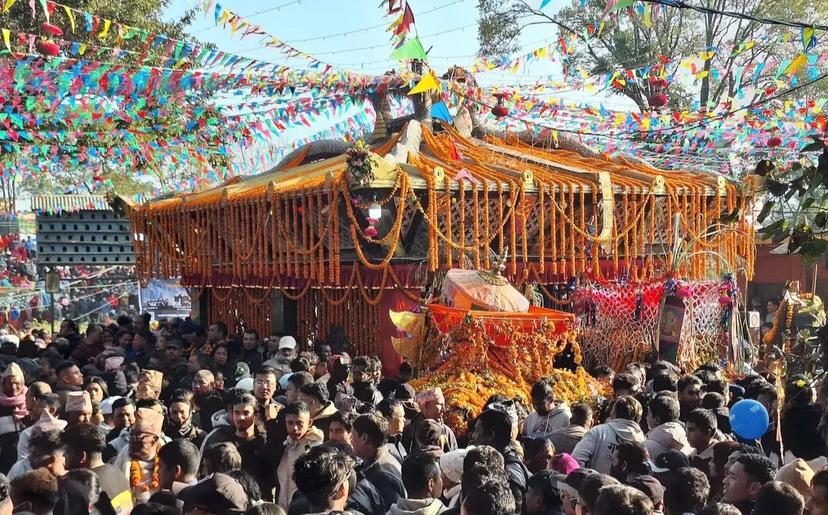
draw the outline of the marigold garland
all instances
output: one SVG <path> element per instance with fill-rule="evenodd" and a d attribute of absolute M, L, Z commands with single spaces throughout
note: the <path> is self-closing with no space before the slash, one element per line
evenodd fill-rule
<path fill-rule="evenodd" d="M 130 460 L 130 485 L 133 490 L 144 492 L 155 490 L 159 487 L 159 458 L 157 454 L 154 459 L 151 480 L 149 484 L 143 483 L 143 469 L 139 460 Z"/>

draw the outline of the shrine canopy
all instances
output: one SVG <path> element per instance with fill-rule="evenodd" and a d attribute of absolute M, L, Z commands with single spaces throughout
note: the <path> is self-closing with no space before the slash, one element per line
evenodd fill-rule
<path fill-rule="evenodd" d="M 575 276 L 610 278 L 625 276 L 635 280 L 664 276 L 672 265 L 666 260 L 676 238 L 685 238 L 689 252 L 671 271 L 687 278 L 713 277 L 738 269 L 751 277 L 754 257 L 753 228 L 746 214 L 752 212 L 753 194 L 750 181 L 740 184 L 720 176 L 660 170 L 639 161 L 524 142 L 512 137 L 479 139 L 448 126 L 435 132 L 411 121 L 400 133 L 368 149 L 358 163 L 372 162 L 371 176 L 360 175 L 351 152 L 314 162 L 314 155 L 257 176 L 234 179 L 212 190 L 155 200 L 127 210 L 133 226 L 140 279 L 180 276 L 188 286 L 222 288 L 234 286 L 274 289 L 300 296 L 315 288 L 421 288 L 429 272 L 452 269 L 490 270 L 495 255 L 507 254 L 503 275 L 519 288 L 528 283 L 544 285 L 565 282 Z"/>

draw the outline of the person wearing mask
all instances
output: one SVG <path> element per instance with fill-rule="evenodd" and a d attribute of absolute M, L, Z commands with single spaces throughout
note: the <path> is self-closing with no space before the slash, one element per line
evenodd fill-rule
<path fill-rule="evenodd" d="M 753 511 L 753 515 L 803 515 L 805 502 L 801 494 L 794 488 L 788 484 L 776 481 L 772 481 L 763 485 L 759 490 Z"/>
<path fill-rule="evenodd" d="M 126 515 L 132 510 L 133 500 L 129 482 L 121 470 L 103 461 L 103 452 L 106 446 L 105 433 L 102 429 L 91 424 L 79 424 L 65 430 L 61 436 L 66 448 L 65 456 L 67 469 L 86 469 L 96 474 L 100 483 L 101 493 L 101 498 L 108 501 L 117 515 Z"/>
<path fill-rule="evenodd" d="M 280 487 L 278 499 L 278 503 L 284 510 L 288 509 L 297 487 L 293 478 L 294 466 L 297 460 L 312 447 L 320 445 L 324 439 L 323 433 L 317 428 L 313 426 L 308 406 L 302 402 L 297 402 L 285 407 L 285 416 L 286 430 L 288 437 L 280 460 L 277 469 L 277 476 Z"/>
<path fill-rule="evenodd" d="M 572 415 L 567 404 L 563 401 L 555 400 L 553 386 L 547 379 L 542 379 L 532 385 L 531 398 L 534 409 L 526 418 L 524 425 L 524 436 L 528 438 L 546 438 L 554 431 L 568 427 Z"/>
<path fill-rule="evenodd" d="M 179 440 L 187 440 L 199 448 L 203 442 L 206 436 L 205 432 L 193 424 L 192 415 L 192 400 L 193 394 L 185 390 L 179 390 L 174 393 L 169 405 L 167 425 L 165 432 L 166 436 L 172 441 Z"/>
<path fill-rule="evenodd" d="M 776 472 L 776 468 L 767 457 L 756 454 L 742 454 L 729 468 L 724 481 L 723 501 L 734 505 L 741 511 L 742 515 L 751 515 L 755 503 L 762 485 L 772 480 Z"/>
<path fill-rule="evenodd" d="M 642 443 L 646 440 L 638 424 L 642 414 L 641 404 L 635 398 L 628 396 L 622 396 L 614 400 L 608 422 L 594 427 L 587 432 L 582 440 L 575 446 L 572 455 L 579 463 L 583 467 L 589 468 L 605 474 L 610 472 L 618 445 L 623 441 L 632 441 Z"/>
<path fill-rule="evenodd" d="M 159 486 L 161 490 L 171 491 L 176 494 L 188 486 L 194 484 L 198 481 L 197 474 L 199 466 L 199 448 L 189 441 L 181 439 L 168 442 L 158 451 L 158 476 Z"/>
<path fill-rule="evenodd" d="M 578 442 L 580 442 L 589 429 L 591 429 L 593 422 L 593 414 L 592 409 L 588 404 L 582 403 L 572 405 L 571 410 L 572 415 L 567 426 L 553 431 L 549 434 L 548 439 L 554 447 L 557 453 L 562 454 L 571 454 Z"/>
<path fill-rule="evenodd" d="M 672 395 L 662 394 L 655 397 L 648 403 L 647 418 L 647 424 L 650 429 L 646 436 L 645 445 L 650 456 L 654 458 L 671 449 L 680 451 L 688 455 L 693 449 L 688 443 L 685 429 L 679 421 L 680 409 L 679 403 Z"/>
<path fill-rule="evenodd" d="M 511 490 L 517 506 L 522 506 L 529 478 L 531 474 L 512 446 L 513 426 L 514 421 L 508 410 L 500 409 L 501 405 L 496 403 L 485 409 L 476 420 L 471 440 L 476 445 L 482 445 L 491 446 L 503 456 L 504 462 L 504 469 L 507 475 L 510 490 Z"/>
<path fill-rule="evenodd" d="M 544 470 L 534 475 L 529 479 L 525 501 L 525 508 L 523 512 L 526 515 L 563 515 L 563 508 L 561 496 L 557 487 L 558 481 L 558 475 L 552 471 Z"/>
<path fill-rule="evenodd" d="M 296 357 L 297 342 L 295 338 L 291 336 L 277 336 L 271 335 L 270 340 L 277 339 L 277 348 L 275 354 L 271 355 L 264 365 L 274 368 L 278 373 L 280 377 L 291 372 L 290 364 Z"/>
<path fill-rule="evenodd" d="M 160 411 L 152 408 L 138 408 L 136 415 L 136 421 L 130 430 L 129 445 L 124 447 L 118 454 L 113 463 L 129 481 L 132 494 L 136 503 L 145 502 L 158 490 L 156 455 L 162 444 L 163 426 L 164 416 Z"/>
<path fill-rule="evenodd" d="M 388 515 L 437 515 L 446 509 L 440 499 L 443 487 L 441 470 L 437 461 L 432 457 L 423 453 L 418 453 L 408 456 L 402 466 L 402 480 L 407 494 L 406 498 L 401 498 L 389 508 Z"/>
<path fill-rule="evenodd" d="M 383 498 L 385 512 L 401 498 L 405 496 L 399 463 L 391 456 L 386 447 L 388 435 L 387 421 L 379 413 L 363 414 L 356 418 L 353 423 L 352 443 L 355 455 L 362 461 L 357 471 L 376 488 Z"/>

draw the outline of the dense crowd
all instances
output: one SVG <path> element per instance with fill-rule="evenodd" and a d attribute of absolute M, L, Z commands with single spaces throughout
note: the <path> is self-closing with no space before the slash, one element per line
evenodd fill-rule
<path fill-rule="evenodd" d="M 443 420 L 446 399 L 438 388 L 418 392 L 411 386 L 412 366 L 403 361 L 396 377 L 383 377 L 378 357 L 349 355 L 348 341 L 337 331 L 326 341 L 315 341 L 304 353 L 291 335 L 273 334 L 263 338 L 252 330 L 233 338 L 221 322 L 204 329 L 190 320 L 165 322 L 153 333 L 146 317 L 121 317 L 109 326 L 90 325 L 81 336 L 73 320 L 64 320 L 54 340 L 44 333 L 0 335 L 1 386 L 0 391 L 0 472 L 0 513 L 201 514 L 429 514 L 504 515 L 510 514 L 581 515 L 791 515 L 828 513 L 828 462 L 819 424 L 822 414 L 812 383 L 799 376 L 784 378 L 784 405 L 778 410 L 777 379 L 768 373 L 730 380 L 716 364 L 707 364 L 690 373 L 665 362 L 631 365 L 620 371 L 598 368 L 593 374 L 607 383 L 607 397 L 571 406 L 556 397 L 551 379 L 533 384 L 530 407 L 498 394 L 490 398 L 467 432 L 456 434 Z M 740 399 L 756 399 L 772 417 L 765 435 L 749 442 L 732 433 L 728 409 Z"/>

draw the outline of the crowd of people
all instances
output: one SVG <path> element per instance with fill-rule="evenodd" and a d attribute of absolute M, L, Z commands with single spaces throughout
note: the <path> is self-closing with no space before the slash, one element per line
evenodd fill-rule
<path fill-rule="evenodd" d="M 283 514 L 502 515 L 513 514 L 570 515 L 792 515 L 828 513 L 828 462 L 819 424 L 822 414 L 811 382 L 800 376 L 785 378 L 784 405 L 778 410 L 777 378 L 765 373 L 732 380 L 715 363 L 692 371 L 682 371 L 669 363 L 631 364 L 623 370 L 595 369 L 594 375 L 607 383 L 607 397 L 572 406 L 556 397 L 553 380 L 541 379 L 531 388 L 531 407 L 500 395 L 492 396 L 466 432 L 457 433 L 443 421 L 446 401 L 439 387 L 417 392 L 411 385 L 412 366 L 403 361 L 396 377 L 382 377 L 380 360 L 372 356 L 352 356 L 342 335 L 314 342 L 303 352 L 294 337 L 277 333 L 264 337 L 249 329 L 235 338 L 221 322 L 204 329 L 190 320 L 170 320 L 152 332 L 147 317 L 123 317 L 108 326 L 90 325 L 81 336 L 73 320 L 64 320 L 54 340 L 45 334 L 0 335 L 0 473 L 0 513 L 63 514 Z M 749 442 L 732 433 L 727 409 L 740 399 L 756 399 L 772 416 L 765 436 Z"/>

